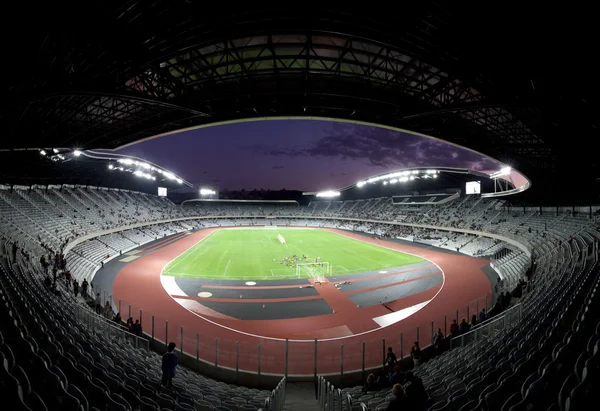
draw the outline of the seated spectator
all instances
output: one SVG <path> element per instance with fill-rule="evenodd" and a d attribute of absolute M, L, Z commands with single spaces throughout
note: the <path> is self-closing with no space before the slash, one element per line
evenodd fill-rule
<path fill-rule="evenodd" d="M 372 373 L 368 375 L 367 379 L 363 388 L 363 390 L 365 393 L 369 392 L 376 391 L 380 388 L 379 387 L 375 380 L 375 375 Z"/>
<path fill-rule="evenodd" d="M 394 371 L 390 378 L 390 382 L 393 387 L 397 384 L 403 384 L 405 379 L 405 373 L 401 371 L 399 366 L 397 364 L 394 368 Z"/>
<path fill-rule="evenodd" d="M 408 400 L 405 394 L 403 387 L 399 384 L 395 384 L 393 387 L 392 392 L 396 398 L 393 398 L 385 409 L 387 411 L 398 411 L 407 409 Z"/>
<path fill-rule="evenodd" d="M 405 377 L 404 391 L 406 396 L 408 400 L 408 405 L 407 409 L 414 411 L 422 410 L 424 407 L 428 399 L 428 396 L 422 381 L 420 378 L 414 376 L 412 372 L 408 371 Z"/>

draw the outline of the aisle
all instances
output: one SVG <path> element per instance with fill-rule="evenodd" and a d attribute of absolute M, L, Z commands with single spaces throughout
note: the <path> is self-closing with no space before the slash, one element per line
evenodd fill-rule
<path fill-rule="evenodd" d="M 286 396 L 284 406 L 284 411 L 318 411 L 319 409 L 315 394 L 315 384 L 312 382 L 304 382 L 302 383 L 288 383 L 286 387 Z"/>

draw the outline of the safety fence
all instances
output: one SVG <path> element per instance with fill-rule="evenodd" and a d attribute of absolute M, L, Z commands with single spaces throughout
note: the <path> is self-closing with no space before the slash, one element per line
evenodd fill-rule
<path fill-rule="evenodd" d="M 469 331 L 458 336 L 456 336 L 450 339 L 450 349 L 459 347 L 473 342 L 491 338 L 501 333 L 502 331 L 512 327 L 520 321 L 522 317 L 522 308 L 521 304 L 517 304 L 501 313 L 477 325 Z"/>
<path fill-rule="evenodd" d="M 86 306 L 74 304 L 75 314 L 78 321 L 82 323 L 90 329 L 94 330 L 113 340 L 128 344 L 140 349 L 149 350 L 150 348 L 149 340 L 145 337 L 139 336 L 127 331 L 122 324 L 115 323 L 114 321 L 107 319 L 96 313 Z"/>
<path fill-rule="evenodd" d="M 453 321 L 459 322 L 464 318 L 469 319 L 492 305 L 491 293 L 473 300 L 459 309 L 443 311 L 443 305 L 427 311 L 436 313 L 434 318 L 426 320 L 423 315 L 408 315 L 399 324 L 349 338 L 338 338 L 303 340 L 263 337 L 241 333 L 208 321 L 203 325 L 196 317 L 192 320 L 201 324 L 200 328 L 184 326 L 194 314 L 184 308 L 187 302 L 183 302 L 181 316 L 167 318 L 163 315 L 148 312 L 138 303 L 113 299 L 111 293 L 95 288 L 93 292 L 98 293 L 112 303 L 115 312 L 119 312 L 124 322 L 128 318 L 140 321 L 145 337 L 151 341 L 151 345 L 175 342 L 179 351 L 200 362 L 215 368 L 222 367 L 239 374 L 243 372 L 259 375 L 304 377 L 330 374 L 342 375 L 379 368 L 384 363 L 388 348 L 392 347 L 398 358 L 403 359 L 409 355 L 414 342 L 418 342 L 422 349 L 430 345 L 439 329 L 446 336 Z"/>

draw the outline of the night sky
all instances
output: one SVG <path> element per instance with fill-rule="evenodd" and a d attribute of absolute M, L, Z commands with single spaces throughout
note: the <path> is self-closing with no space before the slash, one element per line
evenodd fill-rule
<path fill-rule="evenodd" d="M 152 139 L 120 149 L 117 153 L 135 156 L 155 163 L 177 174 L 192 183 L 201 184 L 216 184 L 222 189 L 286 189 L 312 191 L 341 188 L 372 176 L 408 167 L 422 166 L 431 167 L 458 167 L 487 172 L 497 171 L 503 166 L 495 161 L 468 150 L 433 139 L 376 127 L 329 121 L 307 120 L 267 120 L 215 126 L 181 132 Z"/>

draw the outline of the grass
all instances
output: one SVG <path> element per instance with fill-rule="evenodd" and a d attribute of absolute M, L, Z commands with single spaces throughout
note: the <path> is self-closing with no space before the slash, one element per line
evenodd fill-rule
<path fill-rule="evenodd" d="M 330 263 L 333 275 L 337 275 L 382 270 L 422 262 L 422 258 L 376 246 L 327 231 L 316 229 L 287 228 L 267 229 L 261 227 L 244 229 L 223 229 L 214 232 L 168 264 L 163 271 L 164 275 L 187 277 L 234 280 L 270 280 L 297 277 L 296 267 L 287 267 L 280 263 L 282 259 L 296 255 L 300 257 L 305 255 L 314 261 L 317 256 L 322 261 Z M 284 237 L 286 244 L 282 244 L 278 238 L 279 234 Z M 303 277 L 309 277 L 308 271 L 303 271 Z"/>

